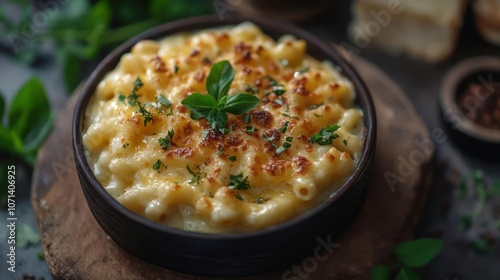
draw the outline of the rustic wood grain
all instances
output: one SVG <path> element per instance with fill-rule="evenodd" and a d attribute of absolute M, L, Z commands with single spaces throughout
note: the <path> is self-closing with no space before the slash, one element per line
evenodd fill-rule
<path fill-rule="evenodd" d="M 376 106 L 378 130 L 377 149 L 370 187 L 365 204 L 359 216 L 352 226 L 335 242 L 340 244 L 326 260 L 317 262 L 319 266 L 302 269 L 302 273 L 307 273 L 308 279 L 366 279 L 373 265 L 386 261 L 392 249 L 400 240 L 411 238 L 415 226 L 419 219 L 429 189 L 432 172 L 433 145 L 430 152 L 426 153 L 424 162 L 415 166 L 413 171 L 406 175 L 392 190 L 383 175 L 388 171 L 400 176 L 398 169 L 402 158 L 407 160 L 411 154 L 421 151 L 414 143 L 415 139 L 430 139 L 428 132 L 415 110 L 399 87 L 377 68 L 368 62 L 358 57 L 352 57 L 352 61 L 371 91 Z M 92 216 L 84 199 L 76 173 L 71 146 L 71 121 L 77 94 L 75 94 L 68 103 L 65 111 L 61 113 L 51 135 L 39 152 L 33 180 L 31 201 L 35 210 L 41 235 L 46 262 L 55 278 L 62 279 L 203 279 L 204 278 L 181 274 L 146 263 L 132 256 L 117 246 L 102 230 Z M 284 271 L 278 271 L 269 274 L 246 279 L 282 279 Z M 292 271 L 286 279 L 291 279 L 294 275 Z"/>

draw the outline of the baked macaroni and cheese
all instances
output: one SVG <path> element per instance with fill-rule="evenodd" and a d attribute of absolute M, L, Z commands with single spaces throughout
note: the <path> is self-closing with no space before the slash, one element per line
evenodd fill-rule
<path fill-rule="evenodd" d="M 129 53 L 123 55 L 117 67 L 100 82 L 86 110 L 83 137 L 87 160 L 97 179 L 108 193 L 128 209 L 153 221 L 184 230 L 202 232 L 237 232 L 257 230 L 284 222 L 300 215 L 334 193 L 354 171 L 363 149 L 363 112 L 354 105 L 355 95 L 353 84 L 328 61 L 321 62 L 307 55 L 305 41 L 286 35 L 276 41 L 266 35 L 253 23 L 244 23 L 236 26 L 193 33 L 173 35 L 159 41 L 139 41 Z"/>

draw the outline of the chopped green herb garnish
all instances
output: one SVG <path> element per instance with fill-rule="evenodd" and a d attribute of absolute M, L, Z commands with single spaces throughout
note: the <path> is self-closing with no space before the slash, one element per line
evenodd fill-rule
<path fill-rule="evenodd" d="M 171 101 L 163 95 L 161 94 L 158 95 L 160 96 L 156 96 L 156 103 L 160 105 L 161 106 L 159 106 L 163 113 L 163 108 L 170 108 L 172 105 Z"/>
<path fill-rule="evenodd" d="M 167 134 L 167 136 L 158 139 L 159 143 L 163 150 L 167 150 L 172 146 L 172 142 L 174 135 L 174 130 L 169 130 Z"/>
<path fill-rule="evenodd" d="M 122 146 L 123 148 L 127 148 L 129 145 L 128 141 L 127 143 L 126 141 Z"/>
<path fill-rule="evenodd" d="M 188 171 L 193 177 L 189 182 L 191 184 L 198 184 L 201 179 L 201 175 L 202 175 L 200 171 L 200 167 L 198 166 L 197 165 L 195 169 L 197 170 L 196 174 L 188 165 L 186 167 Z"/>
<path fill-rule="evenodd" d="M 299 120 L 299 118 L 295 116 L 292 116 L 288 114 L 282 113 L 282 116 L 289 117 L 287 118 L 292 118 L 298 120 Z"/>
<path fill-rule="evenodd" d="M 213 129 L 225 129 L 227 122 L 227 113 L 238 115 L 246 113 L 258 105 L 260 101 L 258 97 L 245 93 L 240 93 L 231 96 L 227 96 L 231 84 L 234 78 L 234 70 L 228 61 L 222 61 L 213 65 L 206 81 L 206 87 L 209 94 L 194 93 L 186 97 L 181 103 L 191 111 L 191 118 L 197 120 L 204 117 L 210 124 Z"/>
<path fill-rule="evenodd" d="M 276 149 L 275 154 L 278 155 L 279 155 L 289 148 L 291 147 L 291 143 L 287 142 L 284 142 L 281 146 Z"/>
<path fill-rule="evenodd" d="M 231 162 L 235 162 L 237 159 L 237 157 L 235 156 L 229 156 L 228 158 Z"/>
<path fill-rule="evenodd" d="M 328 124 L 326 128 L 321 128 L 320 131 L 311 136 L 311 138 L 308 143 L 314 144 L 312 143 L 317 143 L 321 145 L 325 145 L 332 144 L 333 140 L 339 137 L 339 135 L 335 133 L 340 127 L 341 126 L 335 125 L 332 126 Z"/>
<path fill-rule="evenodd" d="M 262 134 L 262 138 L 265 140 L 263 141 L 270 142 L 273 147 L 276 147 L 275 143 L 274 145 L 274 140 L 275 140 L 274 136 L 269 137 L 264 134 Z"/>
<path fill-rule="evenodd" d="M 285 90 L 284 85 L 280 84 L 272 87 L 272 92 L 279 96 L 284 95 L 282 94 L 286 93 L 286 88 Z"/>
<path fill-rule="evenodd" d="M 289 63 L 287 59 L 280 59 L 279 61 L 280 65 L 284 67 L 288 66 Z"/>
<path fill-rule="evenodd" d="M 43 252 L 39 252 L 38 251 L 37 256 L 38 259 L 43 261 L 45 258 L 44 257 L 44 253 Z"/>
<path fill-rule="evenodd" d="M 250 186 L 248 179 L 248 176 L 244 177 L 243 173 L 241 171 L 239 174 L 235 175 L 230 175 L 230 179 L 229 188 L 235 190 L 247 190 L 251 187 Z"/>
<path fill-rule="evenodd" d="M 247 125 L 248 124 L 251 122 L 251 115 L 247 114 L 245 114 L 244 117 L 244 121 Z"/>
<path fill-rule="evenodd" d="M 250 94 L 255 94 L 259 92 L 259 89 L 257 87 L 253 87 L 249 84 L 246 84 L 246 86 L 245 91 Z"/>
<path fill-rule="evenodd" d="M 264 198 L 260 197 L 256 199 L 255 202 L 255 203 L 260 204 L 261 204 L 269 200 L 271 198 Z"/>
<path fill-rule="evenodd" d="M 129 106 L 134 107 L 137 105 L 139 107 L 137 111 L 138 113 L 142 115 L 144 124 L 145 127 L 150 122 L 154 122 L 154 118 L 152 113 L 145 108 L 145 106 L 137 99 L 141 96 L 136 93 L 144 86 L 144 85 L 139 76 L 138 76 L 134 82 L 133 85 L 133 89 L 131 93 L 127 98 Z"/>
<path fill-rule="evenodd" d="M 286 133 L 288 127 L 289 121 L 286 121 L 279 129 L 280 132 L 282 133 Z"/>
<path fill-rule="evenodd" d="M 170 107 L 170 111 L 169 112 L 166 116 L 173 116 L 173 107 Z"/>
<path fill-rule="evenodd" d="M 285 139 L 285 141 L 281 146 L 276 149 L 275 154 L 278 155 L 279 155 L 292 146 L 290 142 L 293 140 L 293 137 L 289 136 L 288 135 Z"/>
<path fill-rule="evenodd" d="M 126 97 L 122 94 L 120 93 L 118 96 L 119 101 L 123 103 L 125 102 Z"/>
<path fill-rule="evenodd" d="M 239 192 L 236 192 L 234 196 L 239 200 L 243 201 L 243 199 L 240 194 Z"/>
<path fill-rule="evenodd" d="M 319 103 L 321 104 L 312 105 L 308 107 L 309 110 L 313 110 L 318 108 L 323 105 L 323 103 Z"/>
<path fill-rule="evenodd" d="M 162 166 L 164 166 L 166 168 L 168 167 L 162 163 L 160 159 L 158 159 L 153 165 L 153 169 L 158 171 L 161 167 Z"/>
<path fill-rule="evenodd" d="M 285 103 L 285 102 L 282 96 L 279 97 L 279 98 L 272 102 L 276 103 L 274 104 L 284 105 Z"/>
<path fill-rule="evenodd" d="M 174 74 L 177 74 L 179 70 L 179 68 L 176 64 L 174 67 Z"/>
<path fill-rule="evenodd" d="M 304 67 L 298 70 L 298 71 L 294 73 L 294 77 L 298 77 L 298 76 L 303 74 L 309 71 L 309 67 Z"/>
<path fill-rule="evenodd" d="M 210 131 L 210 129 L 205 129 L 207 130 L 203 130 L 202 133 L 202 140 L 205 140 L 207 137 Z"/>
<path fill-rule="evenodd" d="M 245 128 L 245 132 L 251 134 L 256 131 L 256 128 L 252 126 L 246 126 Z"/>
<path fill-rule="evenodd" d="M 346 139 L 342 139 L 344 140 L 342 141 L 345 147 L 346 146 L 347 146 L 348 143 Z"/>

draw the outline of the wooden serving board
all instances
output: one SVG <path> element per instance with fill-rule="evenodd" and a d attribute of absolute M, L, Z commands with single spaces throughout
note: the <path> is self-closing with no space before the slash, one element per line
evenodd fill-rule
<path fill-rule="evenodd" d="M 369 190 L 364 207 L 353 225 L 334 243 L 340 244 L 326 259 L 296 263 L 300 272 L 283 270 L 247 279 L 299 279 L 306 276 L 310 279 L 367 279 L 372 266 L 387 261 L 395 244 L 404 239 L 411 238 L 425 203 L 432 176 L 432 162 L 434 147 L 430 140 L 430 148 L 425 154 L 414 142 L 416 138 L 421 141 L 430 139 L 428 132 L 412 105 L 398 86 L 380 70 L 365 60 L 353 56 L 351 61 L 364 79 L 373 96 L 376 108 L 378 129 L 377 150 Z M 75 93 L 56 122 L 53 132 L 39 152 L 33 179 L 31 199 L 38 221 L 46 263 L 56 279 L 204 279 L 199 277 L 178 273 L 155 266 L 137 259 L 120 248 L 107 236 L 94 219 L 85 201 L 77 176 L 73 159 L 71 136 L 71 122 L 75 103 L 78 92 Z M 400 177 L 396 185 L 392 187 L 386 178 L 389 174 Z M 417 154 L 424 155 L 423 162 L 411 160 Z M 400 169 L 404 161 L 413 165 L 406 169 Z M 327 253 L 322 251 L 321 256 Z"/>

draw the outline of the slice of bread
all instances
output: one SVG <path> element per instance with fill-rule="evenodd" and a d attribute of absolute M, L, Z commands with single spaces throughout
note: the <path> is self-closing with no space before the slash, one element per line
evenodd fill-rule
<path fill-rule="evenodd" d="M 473 8 L 476 25 L 479 31 L 485 39 L 491 43 L 496 45 L 500 45 L 500 0 L 474 0 L 472 6 Z"/>
<path fill-rule="evenodd" d="M 352 11 L 354 18 L 349 27 L 349 34 L 357 48 L 363 48 L 373 43 L 392 53 L 404 53 L 431 63 L 439 62 L 450 56 L 454 49 L 462 22 L 467 0 L 355 0 L 352 5 Z"/>

